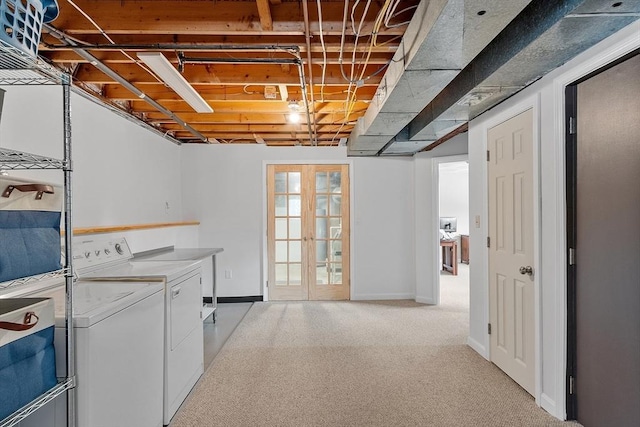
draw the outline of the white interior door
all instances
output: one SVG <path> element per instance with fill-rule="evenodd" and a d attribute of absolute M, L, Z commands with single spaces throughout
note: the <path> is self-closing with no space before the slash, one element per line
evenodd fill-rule
<path fill-rule="evenodd" d="M 500 368 L 531 394 L 535 393 L 535 347 L 533 259 L 533 110 L 528 110 L 488 130 L 489 165 L 488 169 L 489 185 L 489 274 L 490 296 L 491 360 Z"/>

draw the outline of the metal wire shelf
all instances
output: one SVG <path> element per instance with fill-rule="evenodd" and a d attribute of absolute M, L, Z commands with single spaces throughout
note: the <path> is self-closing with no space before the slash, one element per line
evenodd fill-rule
<path fill-rule="evenodd" d="M 40 156 L 4 148 L 0 148 L 0 170 L 34 169 L 64 169 L 68 166 L 66 162 L 61 160 Z"/>
<path fill-rule="evenodd" d="M 29 85 L 60 84 L 68 80 L 68 76 L 61 70 L 54 67 L 38 57 L 34 57 L 0 40 L 0 84 L 5 85 Z"/>
<path fill-rule="evenodd" d="M 0 282 L 0 290 L 29 284 L 35 282 L 51 279 L 58 278 L 64 278 L 70 270 L 67 267 L 62 269 L 58 270 L 37 275 L 25 277 L 13 280 L 12 281 Z"/>
<path fill-rule="evenodd" d="M 66 378 L 51 389 L 17 411 L 4 420 L 0 420 L 0 427 L 10 427 L 15 426 L 37 410 L 41 408 L 66 391 L 75 387 L 75 382 L 73 378 Z"/>

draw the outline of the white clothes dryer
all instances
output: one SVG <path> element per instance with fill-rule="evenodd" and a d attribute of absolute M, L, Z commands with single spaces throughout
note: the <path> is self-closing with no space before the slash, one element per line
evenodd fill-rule
<path fill-rule="evenodd" d="M 164 320 L 164 341 L 163 424 L 167 425 L 204 371 L 204 362 L 201 283 L 201 267 L 199 261 L 153 262 L 130 262 L 133 256 L 125 239 L 121 238 L 104 241 L 84 240 L 74 244 L 74 261 L 78 273 L 82 280 L 122 280 L 145 281 L 154 280 L 162 283 L 165 289 Z"/>

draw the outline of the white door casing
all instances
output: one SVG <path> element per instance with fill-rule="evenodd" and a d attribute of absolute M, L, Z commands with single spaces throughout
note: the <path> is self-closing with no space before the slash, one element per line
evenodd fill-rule
<path fill-rule="evenodd" d="M 522 113 L 488 130 L 488 149 L 490 153 L 488 170 L 489 206 L 489 235 L 490 239 L 489 256 L 489 296 L 491 335 L 491 360 L 500 368 L 531 394 L 535 396 L 535 298 L 533 273 L 535 274 L 534 258 L 533 171 L 533 109 Z M 531 267 L 532 274 L 520 273 L 521 267 Z"/>

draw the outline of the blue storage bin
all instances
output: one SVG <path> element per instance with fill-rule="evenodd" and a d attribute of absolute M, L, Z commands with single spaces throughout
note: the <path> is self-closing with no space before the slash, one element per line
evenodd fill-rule
<path fill-rule="evenodd" d="M 8 281 L 61 269 L 60 219 L 61 221 L 62 191 L 60 187 L 50 184 L 0 175 L 0 243 L 0 282 Z"/>
<path fill-rule="evenodd" d="M 0 39 L 6 43 L 30 55 L 36 57 L 41 34 L 42 23 L 51 22 L 57 17 L 59 12 L 56 0 L 0 0 Z"/>
<path fill-rule="evenodd" d="M 57 384 L 55 364 L 54 337 L 55 328 L 54 321 L 54 303 L 52 298 L 9 298 L 0 300 L 0 421 L 52 388 Z"/>

